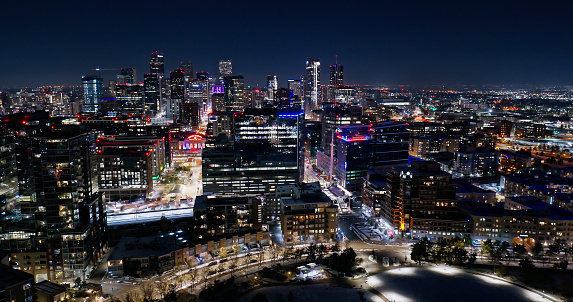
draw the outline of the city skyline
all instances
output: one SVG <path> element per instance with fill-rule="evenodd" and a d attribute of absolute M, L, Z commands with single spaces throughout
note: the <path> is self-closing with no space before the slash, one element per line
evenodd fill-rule
<path fill-rule="evenodd" d="M 64 3 L 57 7 L 44 2 L 24 7 L 23 3 L 3 4 L 4 17 L 0 22 L 6 45 L 0 75 L 0 87 L 52 85 L 81 85 L 81 76 L 93 73 L 95 68 L 116 69 L 134 67 L 138 70 L 138 82 L 143 82 L 143 74 L 149 72 L 148 59 L 151 52 L 158 51 L 165 54 L 166 72 L 173 71 L 182 62 L 192 61 L 195 71 L 206 71 L 216 75 L 218 61 L 224 59 L 233 60 L 233 74 L 244 75 L 247 85 L 265 87 L 266 74 L 278 74 L 279 86 L 285 88 L 287 78 L 297 78 L 304 73 L 304 64 L 307 57 L 320 58 L 325 68 L 321 75 L 321 82 L 328 83 L 327 66 L 336 62 L 345 65 L 345 84 L 393 85 L 404 84 L 416 85 L 499 84 L 567 85 L 573 81 L 573 60 L 567 50 L 571 48 L 572 21 L 566 15 L 572 6 L 566 2 L 548 6 L 482 3 L 478 7 L 468 3 L 449 2 L 438 5 L 419 1 L 405 3 L 359 1 L 349 5 L 345 2 L 307 3 L 295 1 L 275 6 L 249 2 L 183 3 L 160 6 L 150 1 L 141 1 L 135 6 L 125 3 L 114 3 L 112 7 L 96 3 L 84 3 L 80 6 Z"/>

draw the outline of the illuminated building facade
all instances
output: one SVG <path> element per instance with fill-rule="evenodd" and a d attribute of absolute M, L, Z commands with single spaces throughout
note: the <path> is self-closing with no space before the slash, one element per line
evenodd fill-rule
<path fill-rule="evenodd" d="M 82 84 L 84 96 L 84 101 L 82 111 L 88 113 L 95 113 L 99 111 L 100 99 L 103 93 L 103 78 L 94 75 L 82 76 Z"/>
<path fill-rule="evenodd" d="M 98 176 L 99 190 L 111 201 L 134 201 L 140 198 L 145 199 L 148 192 L 153 189 L 153 179 L 159 179 L 160 174 L 165 165 L 165 142 L 161 139 L 140 138 L 136 137 L 115 137 L 112 139 L 100 139 L 96 142 L 98 167 Z"/>
<path fill-rule="evenodd" d="M 137 76 L 136 69 L 134 68 L 121 68 L 120 71 L 120 75 L 117 76 L 117 82 L 121 83 L 122 84 L 136 84 L 137 82 Z"/>
<path fill-rule="evenodd" d="M 343 66 L 340 64 L 332 64 L 334 65 L 330 65 L 330 73 L 329 84 L 333 86 L 343 85 Z"/>
<path fill-rule="evenodd" d="M 386 172 L 395 166 L 408 164 L 408 148 L 409 134 L 406 129 L 406 124 L 401 122 L 389 121 L 366 125 L 339 127 L 336 135 L 337 157 L 336 172 L 336 176 L 344 187 L 350 191 L 360 191 L 363 184 L 363 179 L 370 170 L 378 172 Z"/>
<path fill-rule="evenodd" d="M 302 153 L 303 140 L 301 136 L 304 119 L 303 112 L 299 110 L 266 108 L 262 109 L 247 108 L 244 112 L 234 114 L 233 126 L 231 136 L 223 140 L 219 137 L 213 148 L 207 148 L 203 150 L 203 192 L 224 193 L 244 193 L 263 194 L 274 191 L 277 185 L 294 184 L 301 179 L 303 158 Z"/>
<path fill-rule="evenodd" d="M 231 60 L 220 60 L 219 63 L 219 70 L 220 78 L 233 75 L 232 74 L 232 64 Z"/>
<path fill-rule="evenodd" d="M 315 110 L 320 108 L 319 99 L 320 77 L 320 59 L 315 59 L 307 58 L 306 63 L 306 70 L 304 78 L 304 83 L 303 87 L 304 91 L 304 107 L 305 115 L 310 115 L 310 111 Z"/>
<path fill-rule="evenodd" d="M 278 76 L 276 75 L 267 75 L 267 92 L 266 99 L 269 100 L 274 100 L 275 96 L 274 98 L 275 93 L 278 89 Z"/>
<path fill-rule="evenodd" d="M 455 186 L 449 173 L 441 171 L 439 163 L 427 161 L 416 161 L 411 163 L 411 167 L 397 167 L 388 173 L 386 195 L 387 200 L 386 205 L 391 207 L 393 226 L 402 231 L 411 232 L 412 237 L 428 237 L 432 238 L 460 236 L 471 233 L 471 223 L 468 215 L 460 211 L 457 205 Z"/>
<path fill-rule="evenodd" d="M 244 76 L 226 76 L 223 78 L 224 84 L 224 97 L 225 111 L 230 112 L 238 112 L 242 111 L 245 107 L 244 90 Z"/>
<path fill-rule="evenodd" d="M 149 73 L 144 75 L 144 106 L 145 112 L 151 114 L 155 114 L 159 108 L 160 100 L 160 93 L 159 76 Z"/>
<path fill-rule="evenodd" d="M 131 84 L 129 83 L 121 84 L 122 83 L 115 85 L 115 96 L 118 110 L 124 114 L 130 114 L 139 115 L 144 113 L 144 89 L 143 85 L 137 84 Z"/>

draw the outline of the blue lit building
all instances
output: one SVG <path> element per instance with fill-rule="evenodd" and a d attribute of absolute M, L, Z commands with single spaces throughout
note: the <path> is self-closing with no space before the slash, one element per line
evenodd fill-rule
<path fill-rule="evenodd" d="M 103 93 L 103 80 L 100 76 L 91 75 L 87 76 L 82 76 L 82 84 L 84 95 L 84 102 L 82 110 L 84 112 L 91 113 L 95 113 L 99 111 L 100 99 Z"/>

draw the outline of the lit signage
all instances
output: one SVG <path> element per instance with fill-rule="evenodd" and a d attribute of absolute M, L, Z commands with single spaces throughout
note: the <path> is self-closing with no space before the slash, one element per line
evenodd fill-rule
<path fill-rule="evenodd" d="M 223 94 L 224 92 L 224 87 L 222 86 L 213 86 L 212 89 L 212 93 L 215 94 Z"/>
<path fill-rule="evenodd" d="M 194 134 L 189 136 L 188 135 L 187 140 L 192 141 L 199 141 L 203 140 L 203 137 L 202 136 L 197 134 Z"/>

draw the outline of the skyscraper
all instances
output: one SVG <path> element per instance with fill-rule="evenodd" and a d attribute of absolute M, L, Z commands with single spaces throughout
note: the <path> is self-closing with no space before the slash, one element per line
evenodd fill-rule
<path fill-rule="evenodd" d="M 192 62 L 190 61 L 186 61 L 188 62 L 181 62 L 180 66 L 180 70 L 181 68 L 185 74 L 186 77 L 192 78 L 194 77 L 193 66 Z"/>
<path fill-rule="evenodd" d="M 315 59 L 307 58 L 306 63 L 306 70 L 304 78 L 304 105 L 305 115 L 308 116 L 310 115 L 310 111 L 318 109 L 320 104 L 318 102 L 320 82 L 320 59 Z"/>
<path fill-rule="evenodd" d="M 164 75 L 164 56 L 163 54 L 158 52 L 158 51 L 153 52 L 155 53 L 151 53 L 150 58 L 150 73 L 154 75 L 159 75 L 157 76 L 163 77 Z"/>
<path fill-rule="evenodd" d="M 180 118 L 181 110 L 181 106 L 183 102 L 185 93 L 185 74 L 182 69 L 179 68 L 174 71 L 170 73 L 170 93 L 169 104 L 166 109 L 167 111 L 166 116 L 169 118 L 173 118 L 177 122 Z"/>
<path fill-rule="evenodd" d="M 220 78 L 233 75 L 232 74 L 232 64 L 231 60 L 220 60 L 219 63 L 219 70 Z"/>
<path fill-rule="evenodd" d="M 278 89 L 278 82 L 277 75 L 267 75 L 267 92 L 266 99 L 269 100 L 273 100 L 275 91 Z"/>
<path fill-rule="evenodd" d="M 120 71 L 120 75 L 117 76 L 117 82 L 124 84 L 136 84 L 137 82 L 137 78 L 136 69 L 134 68 L 121 68 Z"/>
<path fill-rule="evenodd" d="M 160 87 L 159 82 L 159 76 L 149 73 L 144 75 L 144 106 L 146 113 L 153 114 L 157 113 L 159 106 L 160 99 L 159 98 L 160 93 L 159 88 Z"/>
<path fill-rule="evenodd" d="M 225 111 L 230 112 L 238 112 L 242 111 L 245 107 L 244 92 L 244 76 L 227 76 L 223 78 L 224 86 L 224 95 Z"/>
<path fill-rule="evenodd" d="M 82 84 L 84 95 L 84 101 L 82 111 L 89 113 L 95 113 L 99 111 L 100 99 L 103 93 L 103 80 L 101 77 L 94 75 L 82 76 Z"/>
<path fill-rule="evenodd" d="M 329 84 L 333 86 L 343 85 L 343 67 L 341 64 L 335 63 L 337 64 L 330 65 L 330 80 Z"/>

